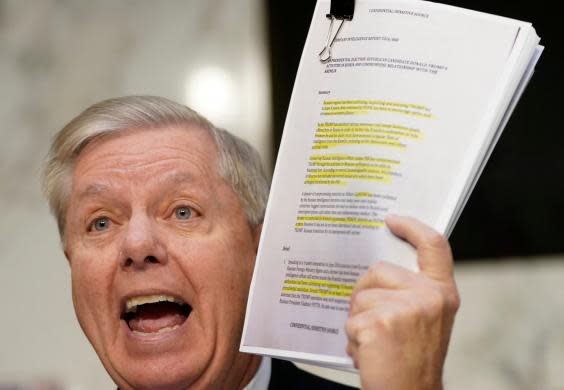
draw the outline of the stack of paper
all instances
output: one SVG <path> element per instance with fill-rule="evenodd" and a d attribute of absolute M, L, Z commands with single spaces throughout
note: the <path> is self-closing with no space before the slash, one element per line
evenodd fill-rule
<path fill-rule="evenodd" d="M 318 54 L 326 43 L 330 0 L 320 0 L 317 4 L 299 68 L 285 125 L 250 293 L 241 350 L 245 352 L 262 354 L 332 366 L 351 367 L 351 361 L 345 352 L 346 340 L 344 326 L 348 313 L 348 298 L 358 277 L 375 261 L 383 259 L 417 271 L 414 249 L 388 232 L 382 220 L 389 213 L 414 216 L 446 235 L 450 233 L 527 82 L 542 51 L 535 31 L 529 23 L 429 2 L 406 0 L 357 0 L 353 21 L 345 23 L 332 47 L 332 60 L 321 63 Z"/>

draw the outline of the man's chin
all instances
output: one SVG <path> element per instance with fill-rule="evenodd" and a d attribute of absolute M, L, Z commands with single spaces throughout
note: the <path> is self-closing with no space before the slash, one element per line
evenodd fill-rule
<path fill-rule="evenodd" d="M 185 389 L 201 381 L 205 375 L 205 365 L 200 361 L 195 361 L 186 356 L 181 357 L 174 353 L 166 353 L 152 358 L 148 357 L 141 359 L 137 358 L 133 359 L 118 357 L 114 361 L 110 362 L 110 367 L 106 367 L 109 374 L 121 390 L 133 389 L 136 390 L 147 390 L 151 389 L 160 390 Z"/>
<path fill-rule="evenodd" d="M 129 389 L 184 389 L 197 382 L 204 376 L 206 369 L 213 352 L 208 348 L 214 343 L 206 343 L 205 338 L 200 330 L 194 329 L 190 321 L 169 329 L 163 329 L 157 332 L 144 333 L 131 330 L 124 321 L 120 321 L 120 328 L 115 342 L 105 355 L 107 359 L 102 359 L 107 371 L 122 390 Z M 200 337 L 194 337 L 197 333 Z"/>

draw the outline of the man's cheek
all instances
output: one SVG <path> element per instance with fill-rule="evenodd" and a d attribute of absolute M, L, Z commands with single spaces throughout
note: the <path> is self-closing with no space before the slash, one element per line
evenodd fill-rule
<path fill-rule="evenodd" d="M 94 311 L 99 310 L 100 302 L 104 301 L 103 294 L 107 281 L 100 274 L 96 267 L 84 262 L 77 261 L 73 265 L 71 272 L 73 299 L 76 309 L 80 310 L 81 314 L 85 314 L 88 311 Z"/>

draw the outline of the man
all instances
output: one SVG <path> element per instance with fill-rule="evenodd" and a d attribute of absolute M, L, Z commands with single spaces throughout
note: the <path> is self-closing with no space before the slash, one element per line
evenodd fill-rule
<path fill-rule="evenodd" d="M 160 97 L 136 96 L 106 100 L 87 109 L 58 133 L 51 148 L 43 176 L 43 187 L 58 224 L 66 258 L 71 268 L 73 302 L 79 323 L 111 377 L 121 389 L 240 389 L 250 384 L 256 388 L 283 388 L 328 386 L 284 363 L 250 355 L 238 352 L 248 291 L 269 187 L 257 153 L 245 142 L 214 126 L 189 108 Z M 447 346 L 459 299 L 452 275 L 452 259 L 447 240 L 421 223 L 408 218 L 391 217 L 386 220 L 391 231 L 416 246 L 422 273 L 416 274 L 384 262 L 377 262 L 359 281 L 351 299 L 350 315 L 346 326 L 349 342 L 347 350 L 360 370 L 364 389 L 439 389 Z"/>

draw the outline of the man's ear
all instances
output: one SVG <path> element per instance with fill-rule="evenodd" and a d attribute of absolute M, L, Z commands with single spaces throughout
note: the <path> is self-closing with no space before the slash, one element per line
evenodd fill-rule
<path fill-rule="evenodd" d="M 259 224 L 254 228 L 253 236 L 253 242 L 255 250 L 255 252 L 258 252 L 258 248 L 262 231 L 262 229 L 263 223 Z"/>

